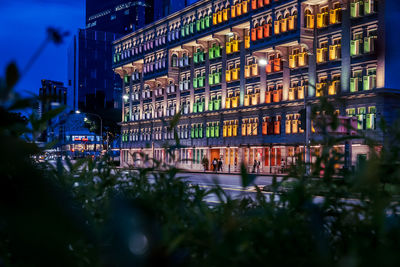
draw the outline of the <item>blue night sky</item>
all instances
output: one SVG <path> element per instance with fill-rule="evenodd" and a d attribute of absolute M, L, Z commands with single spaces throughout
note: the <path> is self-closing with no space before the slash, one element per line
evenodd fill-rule
<path fill-rule="evenodd" d="M 21 93 L 30 92 L 37 94 L 41 84 L 41 79 L 49 79 L 61 81 L 66 84 L 67 78 L 67 49 L 77 28 L 83 28 L 85 23 L 85 0 L 1 0 L 0 7 L 0 76 L 4 77 L 4 71 L 7 64 L 11 61 L 16 61 L 20 70 L 24 68 L 29 59 L 38 48 L 46 37 L 46 30 L 48 26 L 61 29 L 70 33 L 63 43 L 59 45 L 49 44 L 31 68 L 28 73 L 23 76 L 17 87 L 17 91 Z"/>

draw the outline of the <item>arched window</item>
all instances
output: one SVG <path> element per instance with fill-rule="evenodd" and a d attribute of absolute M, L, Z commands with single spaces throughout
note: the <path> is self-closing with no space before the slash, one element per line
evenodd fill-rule
<path fill-rule="evenodd" d="M 288 18 L 289 16 L 289 12 L 285 12 L 284 17 L 284 18 Z"/>
<path fill-rule="evenodd" d="M 178 65 L 178 58 L 176 54 L 173 54 L 171 59 L 172 67 L 177 67 Z"/>
<path fill-rule="evenodd" d="M 311 24 L 311 20 L 313 24 L 313 15 L 310 9 L 306 9 L 304 12 L 305 16 L 304 14 L 304 24 L 307 28 L 311 28 L 309 27 Z"/>

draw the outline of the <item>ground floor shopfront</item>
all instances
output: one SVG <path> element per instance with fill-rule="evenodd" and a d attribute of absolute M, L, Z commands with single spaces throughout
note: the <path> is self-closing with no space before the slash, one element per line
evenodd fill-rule
<path fill-rule="evenodd" d="M 67 155 L 73 158 L 78 158 L 90 156 L 100 156 L 101 154 L 102 148 L 102 144 L 98 143 L 97 144 L 93 143 L 71 143 L 62 146 L 62 151 L 64 155 Z"/>
<path fill-rule="evenodd" d="M 207 170 L 213 171 L 212 163 L 214 159 L 222 161 L 222 172 L 229 173 L 239 172 L 242 162 L 249 172 L 272 173 L 282 173 L 283 169 L 291 165 L 294 165 L 299 158 L 304 159 L 304 146 L 270 145 L 262 146 L 221 147 L 194 147 L 177 149 L 171 153 L 162 148 L 152 148 L 142 149 L 134 148 L 121 150 L 121 167 L 148 167 L 152 164 L 151 160 L 147 161 L 140 155 L 145 155 L 150 159 L 154 159 L 160 162 L 169 164 L 184 169 L 196 171 L 204 171 L 203 163 L 208 162 Z M 347 150 L 344 145 L 340 145 L 334 148 L 344 154 L 346 149 L 350 158 L 352 166 L 357 166 L 360 160 L 367 158 L 369 150 L 368 146 L 359 144 L 354 144 Z M 311 161 L 314 162 L 321 150 L 320 146 L 311 146 Z M 342 168 L 339 164 L 336 168 Z"/>

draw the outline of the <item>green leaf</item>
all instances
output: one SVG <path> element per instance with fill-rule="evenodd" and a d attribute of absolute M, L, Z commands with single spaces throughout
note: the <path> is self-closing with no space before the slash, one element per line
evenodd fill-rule
<path fill-rule="evenodd" d="M 58 115 L 65 110 L 65 106 L 62 106 L 57 108 L 49 110 L 49 111 L 43 114 L 40 120 L 40 121 L 45 122 L 46 122 L 51 119 L 56 117 Z"/>
<path fill-rule="evenodd" d="M 24 99 L 19 99 L 14 102 L 8 109 L 9 111 L 25 109 L 26 108 L 33 107 L 34 99 L 35 98 L 28 98 Z"/>
<path fill-rule="evenodd" d="M 255 180 L 256 179 L 256 175 L 252 174 L 250 174 L 247 172 L 246 165 L 243 163 L 242 163 L 240 168 L 241 174 L 242 183 L 242 187 L 247 187 L 252 184 Z"/>

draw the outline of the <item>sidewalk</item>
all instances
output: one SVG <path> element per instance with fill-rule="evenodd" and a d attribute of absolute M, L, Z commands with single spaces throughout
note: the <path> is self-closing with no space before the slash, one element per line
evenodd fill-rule
<path fill-rule="evenodd" d="M 192 170 L 186 169 L 181 169 L 181 173 L 193 173 L 206 174 L 210 174 L 229 175 L 235 175 L 239 176 L 240 174 L 240 172 L 228 172 L 224 171 L 220 172 L 208 171 Z M 247 174 L 252 174 L 258 176 L 267 176 L 272 177 L 274 176 L 281 177 L 289 175 L 286 173 L 264 173 L 266 172 L 254 173 L 250 172 Z"/>

